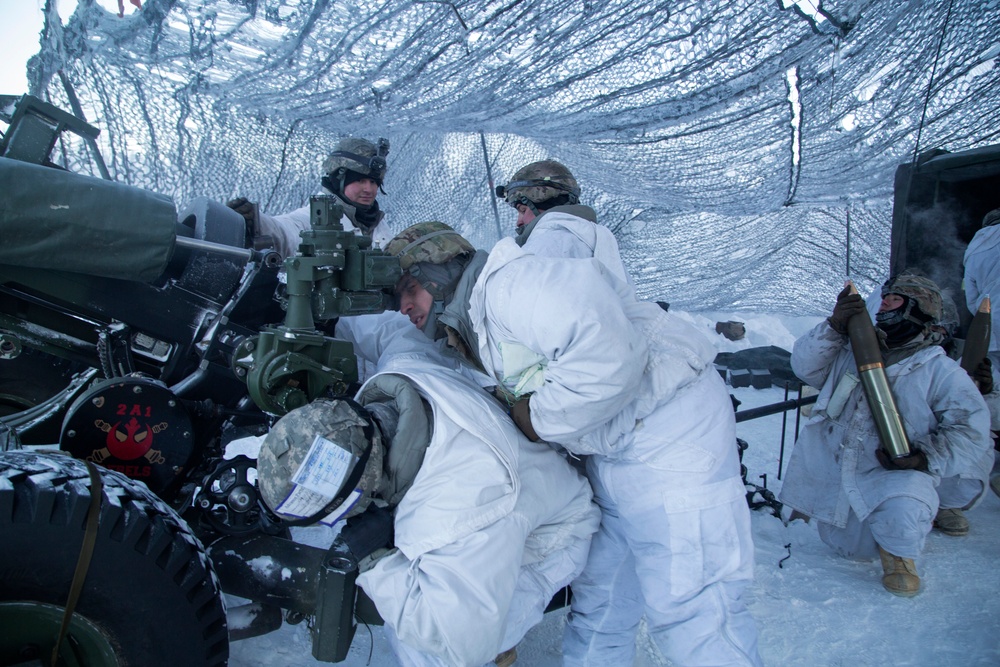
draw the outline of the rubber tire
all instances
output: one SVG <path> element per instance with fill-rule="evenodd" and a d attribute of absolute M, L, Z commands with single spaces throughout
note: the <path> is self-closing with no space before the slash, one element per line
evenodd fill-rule
<path fill-rule="evenodd" d="M 178 514 L 140 483 L 98 466 L 104 484 L 97 543 L 75 614 L 87 618 L 106 635 L 123 667 L 219 667 L 227 665 L 229 649 L 225 607 L 221 587 L 201 544 Z M 65 605 L 82 543 L 90 500 L 90 480 L 85 464 L 64 454 L 21 451 L 0 453 L 0 601 L 32 601 Z"/>

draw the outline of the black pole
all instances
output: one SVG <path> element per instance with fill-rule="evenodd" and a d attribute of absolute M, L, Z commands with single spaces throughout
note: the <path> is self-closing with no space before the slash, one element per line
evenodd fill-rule
<path fill-rule="evenodd" d="M 479 131 L 481 142 L 487 172 L 489 191 L 489 196 L 493 209 L 498 237 L 497 238 L 498 241 L 503 238 L 500 220 L 496 200 L 496 196 L 493 175 L 483 131 Z"/>
<path fill-rule="evenodd" d="M 787 411 L 782 411 L 782 428 L 779 451 L 778 468 L 777 477 L 781 481 L 783 459 L 786 437 Z M 787 380 L 784 385 L 784 399 L 786 403 L 788 399 L 789 386 Z"/>
<path fill-rule="evenodd" d="M 850 209 L 848 205 L 846 212 L 846 276 L 851 277 L 851 237 L 850 214 Z"/>
<path fill-rule="evenodd" d="M 794 430 L 795 440 L 799 439 L 798 438 L 801 413 L 802 412 L 798 411 L 796 413 L 795 432 Z M 802 400 L 802 393 L 803 385 L 800 385 L 798 391 L 798 395 L 800 403 Z"/>
<path fill-rule="evenodd" d="M 735 419 L 737 423 L 766 416 L 812 404 L 816 402 L 817 395 L 806 397 L 758 407 L 746 410 L 736 412 Z"/>

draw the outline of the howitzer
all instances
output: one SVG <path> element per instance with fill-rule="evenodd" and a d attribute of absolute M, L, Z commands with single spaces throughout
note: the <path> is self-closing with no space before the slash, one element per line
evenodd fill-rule
<path fill-rule="evenodd" d="M 356 623 L 356 557 L 338 537 L 329 550 L 293 543 L 287 526 L 260 502 L 253 458 L 225 458 L 226 445 L 237 438 L 264 434 L 276 416 L 318 397 L 344 395 L 357 379 L 357 362 L 351 345 L 329 334 L 338 317 L 382 312 L 400 273 L 398 261 L 371 246 L 370 240 L 342 230 L 340 209 L 331 197 L 314 197 L 312 227 L 303 233 L 298 253 L 283 263 L 275 251 L 256 248 L 241 215 L 204 196 L 179 209 L 168 196 L 54 167 L 48 155 L 67 129 L 95 147 L 96 128 L 34 97 L 0 98 L 0 116 L 10 124 L 0 146 L 0 492 L 0 625 L 13 630 L 0 636 L 0 665 L 51 654 L 63 617 L 69 620 L 61 651 L 73 653 L 74 664 L 224 665 L 230 640 L 257 635 L 280 627 L 283 614 L 312 619 L 314 658 L 335 663 L 346 658 Z M 74 606 L 67 601 L 88 514 L 98 517 L 95 554 L 82 574 L 86 585 Z M 155 609 L 141 635 L 132 631 L 127 609 Z M 225 611 L 222 592 L 231 591 L 249 599 L 241 622 L 238 610 Z M 265 555 L 282 576 L 271 576 L 246 564 Z M 50 573 L 51 577 L 20 576 L 29 570 Z M 64 508 L 38 513 L 36 507 Z"/>

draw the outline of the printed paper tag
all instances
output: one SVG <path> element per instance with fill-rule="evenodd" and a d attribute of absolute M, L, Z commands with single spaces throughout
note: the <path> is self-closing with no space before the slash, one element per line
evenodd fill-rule
<path fill-rule="evenodd" d="M 335 443 L 318 434 L 302 463 L 291 479 L 292 489 L 276 509 L 279 513 L 299 517 L 308 517 L 320 512 L 337 494 L 349 473 L 358 460 L 355 456 Z M 340 505 L 321 520 L 323 524 L 331 525 L 341 518 L 357 503 L 363 493 L 360 489 L 354 489 Z"/>
<path fill-rule="evenodd" d="M 336 495 L 352 467 L 357 460 L 350 452 L 320 435 L 317 435 L 307 455 L 292 478 L 292 482 L 316 493 L 327 497 L 327 502 Z"/>

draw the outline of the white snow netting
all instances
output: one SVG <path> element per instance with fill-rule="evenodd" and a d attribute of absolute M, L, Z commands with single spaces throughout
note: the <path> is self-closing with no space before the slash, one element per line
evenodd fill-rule
<path fill-rule="evenodd" d="M 553 157 L 571 168 L 603 224 L 614 230 L 641 296 L 692 310 L 752 309 L 817 314 L 826 312 L 848 271 L 863 292 L 873 289 L 888 271 L 892 182 L 895 166 L 932 147 L 956 152 L 1000 141 L 1000 0 L 692 1 L 586 0 L 146 0 L 140 9 L 125 2 L 124 16 L 84 0 L 64 24 L 49 0 L 39 54 L 29 62 L 30 92 L 67 110 L 74 94 L 87 120 L 102 130 L 99 143 L 114 179 L 172 196 L 180 206 L 199 194 L 223 201 L 240 194 L 260 203 L 264 212 L 279 213 L 301 206 L 318 188 L 321 162 L 341 134 L 390 139 L 389 172 L 380 202 L 393 232 L 431 218 L 450 223 L 481 249 L 514 232 L 515 212 L 492 196 L 489 175 L 502 184 L 526 162 Z M 73 169 L 88 171 L 84 145 L 64 142 L 59 157 Z"/>

